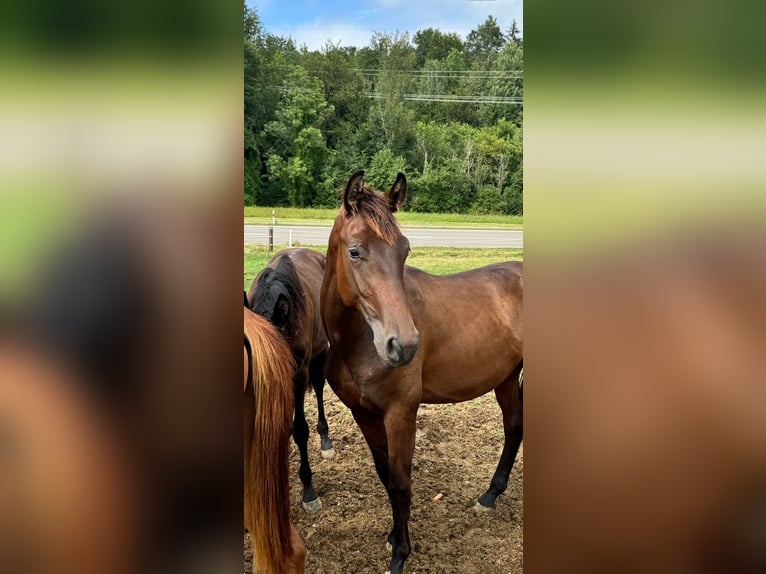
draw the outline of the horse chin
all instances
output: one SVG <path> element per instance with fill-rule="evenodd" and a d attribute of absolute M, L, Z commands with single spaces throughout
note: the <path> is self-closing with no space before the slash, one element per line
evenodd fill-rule
<path fill-rule="evenodd" d="M 378 350 L 378 354 L 382 362 L 389 368 L 396 368 L 403 367 L 409 365 L 414 357 L 414 353 L 411 358 L 404 358 L 398 361 L 392 361 L 383 353 Z"/>

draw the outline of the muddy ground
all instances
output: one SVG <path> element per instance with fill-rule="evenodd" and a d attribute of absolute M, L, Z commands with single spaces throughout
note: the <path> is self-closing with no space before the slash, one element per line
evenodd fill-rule
<path fill-rule="evenodd" d="M 418 433 L 413 465 L 413 499 L 410 529 L 413 551 L 406 564 L 407 573 L 460 574 L 519 574 L 523 571 L 522 506 L 523 444 L 513 469 L 508 489 L 498 500 L 496 511 L 477 512 L 473 508 L 478 496 L 486 490 L 499 458 L 503 440 L 501 417 L 494 395 L 490 394 L 475 400 L 455 405 L 421 405 L 417 423 Z M 392 525 L 390 508 L 386 494 L 376 475 L 369 450 L 349 411 L 327 386 L 325 393 L 327 417 L 337 456 L 326 460 L 320 457 L 318 434 L 311 432 L 310 454 L 315 486 L 323 501 L 324 509 L 310 517 L 301 507 L 301 485 L 297 475 L 298 453 L 294 445 L 291 454 L 291 503 L 294 523 L 304 540 L 308 551 L 306 573 L 379 574 L 385 571 L 390 555 L 384 543 Z M 316 401 L 312 393 L 306 397 L 307 418 L 312 429 L 316 427 Z M 245 539 L 245 573 L 251 572 L 249 541 Z M 440 493 L 444 496 L 435 503 L 432 499 Z"/>

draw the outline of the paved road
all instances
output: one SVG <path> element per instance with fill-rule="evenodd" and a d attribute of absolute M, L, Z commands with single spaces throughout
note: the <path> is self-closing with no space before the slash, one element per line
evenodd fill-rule
<path fill-rule="evenodd" d="M 432 246 L 455 247 L 492 247 L 519 248 L 523 247 L 523 231 L 517 230 L 439 228 L 425 228 L 403 227 L 403 232 L 409 239 L 413 247 Z M 274 227 L 274 241 L 276 245 L 288 245 L 290 230 L 292 230 L 292 242 L 304 245 L 327 245 L 330 230 L 330 226 L 299 226 L 293 227 L 278 225 Z M 262 225 L 252 225 L 244 224 L 244 243 L 268 245 L 268 226 Z"/>

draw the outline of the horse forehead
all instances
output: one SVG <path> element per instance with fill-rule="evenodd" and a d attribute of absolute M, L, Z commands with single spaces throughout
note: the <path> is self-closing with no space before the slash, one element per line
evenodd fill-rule
<path fill-rule="evenodd" d="M 342 239 L 347 242 L 351 241 L 364 242 L 368 244 L 377 242 L 388 245 L 388 242 L 374 231 L 367 220 L 363 215 L 356 215 L 348 220 L 341 232 Z M 393 231 L 394 233 L 393 244 L 398 244 L 402 239 L 403 235 L 398 227 L 394 227 Z"/>
<path fill-rule="evenodd" d="M 356 239 L 368 237 L 375 237 L 374 233 L 363 216 L 357 215 L 348 220 L 342 231 L 343 238 L 354 238 Z"/>

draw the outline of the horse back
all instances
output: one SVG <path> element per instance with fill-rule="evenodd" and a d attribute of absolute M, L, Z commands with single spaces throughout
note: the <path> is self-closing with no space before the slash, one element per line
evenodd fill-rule
<path fill-rule="evenodd" d="M 523 358 L 523 265 L 519 262 L 506 262 L 487 266 L 451 275 L 435 276 L 407 267 L 405 275 L 405 288 L 411 313 L 420 335 L 420 347 L 416 359 L 422 372 L 423 402 L 459 402 L 484 394 L 508 378 Z"/>

